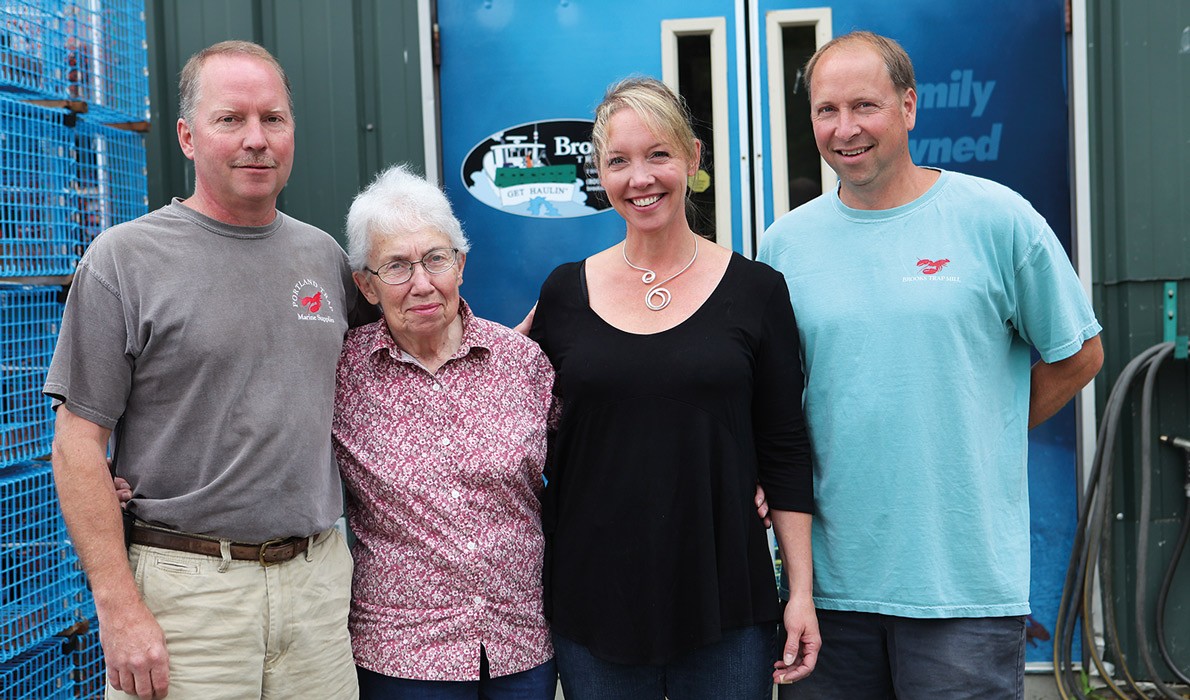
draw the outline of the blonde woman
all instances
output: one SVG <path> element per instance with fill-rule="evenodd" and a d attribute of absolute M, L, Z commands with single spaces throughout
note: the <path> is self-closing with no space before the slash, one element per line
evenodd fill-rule
<path fill-rule="evenodd" d="M 550 463 L 543 518 L 546 535 L 546 613 L 551 622 L 558 667 L 566 699 L 770 698 L 773 681 L 797 680 L 812 671 L 820 641 L 811 596 L 810 532 L 812 481 L 808 442 L 800 406 L 803 381 L 796 324 L 782 275 L 703 239 L 692 231 L 686 215 L 687 179 L 698 170 L 701 150 L 681 99 L 656 79 L 632 78 L 611 87 L 596 111 L 593 139 L 600 179 L 609 199 L 626 224 L 625 241 L 583 260 L 558 267 L 543 285 L 531 332 L 553 363 L 563 411 Z M 790 642 L 779 647 L 780 611 L 763 523 L 755 513 L 753 494 L 758 480 L 765 489 L 790 577 L 792 598 L 783 620 Z"/>

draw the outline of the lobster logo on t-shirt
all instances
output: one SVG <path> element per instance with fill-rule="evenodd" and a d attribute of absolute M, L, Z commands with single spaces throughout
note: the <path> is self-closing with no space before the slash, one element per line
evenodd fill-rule
<path fill-rule="evenodd" d="M 331 323 L 335 322 L 333 315 L 334 310 L 330 296 L 320 284 L 312 279 L 303 279 L 293 287 L 291 295 L 292 307 L 297 310 L 298 320 Z"/>
<path fill-rule="evenodd" d="M 955 270 L 949 258 L 932 259 L 928 258 L 921 258 L 916 261 L 913 272 L 902 276 L 901 281 L 908 283 L 962 283 L 961 275 L 954 274 Z M 946 266 L 950 266 L 950 274 L 945 273 L 939 274 Z"/>
<path fill-rule="evenodd" d="M 938 272 L 951 261 L 948 259 L 931 260 L 923 258 L 917 261 L 916 266 L 922 268 L 921 273 L 927 275 L 932 275 Z"/>
<path fill-rule="evenodd" d="M 304 297 L 301 300 L 302 306 L 308 308 L 310 312 L 317 313 L 321 305 L 321 291 L 312 296 Z"/>

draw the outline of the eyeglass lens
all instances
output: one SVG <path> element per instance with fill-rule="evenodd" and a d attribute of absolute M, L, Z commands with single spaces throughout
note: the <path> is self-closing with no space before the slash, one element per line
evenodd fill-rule
<path fill-rule="evenodd" d="M 440 274 L 452 268 L 456 261 L 456 250 L 448 248 L 430 250 L 418 261 L 397 260 L 386 264 L 377 271 L 377 275 L 384 281 L 390 283 L 401 283 L 411 278 L 413 273 L 413 266 L 420 263 L 430 274 Z"/>

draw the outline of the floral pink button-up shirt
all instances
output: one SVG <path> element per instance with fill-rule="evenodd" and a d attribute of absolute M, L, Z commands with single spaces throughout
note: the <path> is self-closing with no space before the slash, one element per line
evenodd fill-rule
<path fill-rule="evenodd" d="M 433 375 L 395 345 L 382 319 L 348 333 L 338 368 L 333 429 L 335 452 L 347 488 L 349 525 L 357 537 L 350 628 L 356 663 L 387 676 L 424 680 L 478 680 L 481 645 L 485 648 L 492 677 L 523 671 L 550 660 L 553 652 L 542 610 L 542 536 L 539 499 L 552 397 L 553 367 L 535 343 L 507 328 L 473 316 L 462 302 L 463 338 L 458 352 Z"/>

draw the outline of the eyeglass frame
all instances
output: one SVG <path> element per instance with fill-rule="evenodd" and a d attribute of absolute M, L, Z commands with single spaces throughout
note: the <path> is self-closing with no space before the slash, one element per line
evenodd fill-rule
<path fill-rule="evenodd" d="M 428 275 L 435 275 L 444 274 L 458 265 L 459 249 L 451 247 L 433 248 L 419 259 L 414 261 L 400 260 L 394 260 L 381 265 L 377 271 L 366 266 L 362 268 L 374 275 L 383 283 L 390 286 L 399 286 L 412 280 L 414 273 L 414 265 L 421 264 Z M 426 258 L 442 251 L 450 251 L 452 255 L 451 265 L 437 272 L 430 269 L 425 262 Z M 401 263 L 400 267 L 407 266 L 408 277 L 398 282 L 392 282 L 385 279 L 380 272 Z"/>

